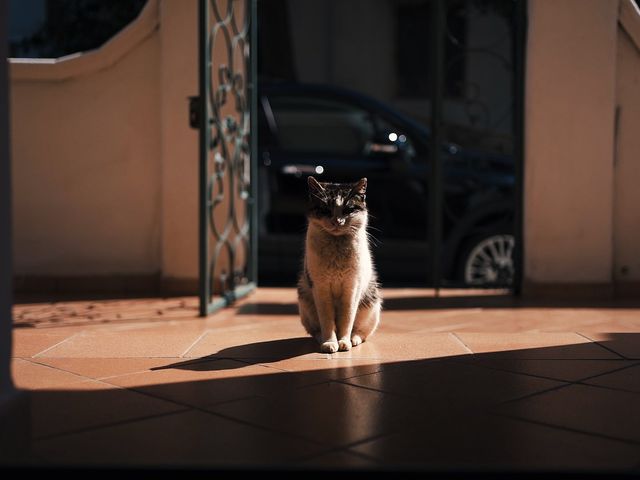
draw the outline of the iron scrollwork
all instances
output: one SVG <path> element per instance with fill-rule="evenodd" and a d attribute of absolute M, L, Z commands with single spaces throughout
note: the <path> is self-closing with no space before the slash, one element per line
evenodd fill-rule
<path fill-rule="evenodd" d="M 252 279 L 251 219 L 252 215 L 251 140 L 250 92 L 248 82 L 250 71 L 250 32 L 251 2 L 242 0 L 200 0 L 207 3 L 200 6 L 206 27 L 201 33 L 201 53 L 205 52 L 201 74 L 201 111 L 204 117 L 201 121 L 201 163 L 201 174 L 206 178 L 206 189 L 201 194 L 201 243 L 201 262 L 206 262 L 206 271 L 201 266 L 201 275 L 206 274 L 206 281 L 201 283 L 201 302 L 207 305 L 200 308 L 202 315 L 229 303 L 242 293 L 238 291 L 251 285 Z"/>

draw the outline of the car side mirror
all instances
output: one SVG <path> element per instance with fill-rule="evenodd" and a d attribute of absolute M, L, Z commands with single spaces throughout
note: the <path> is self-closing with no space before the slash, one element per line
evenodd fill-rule
<path fill-rule="evenodd" d="M 388 130 L 378 132 L 373 138 L 373 140 L 370 144 L 370 152 L 394 155 L 400 152 L 402 152 L 407 144 L 407 138 L 403 133 Z"/>
<path fill-rule="evenodd" d="M 395 141 L 388 140 L 390 139 L 382 135 L 376 135 L 373 140 L 368 144 L 368 148 L 369 152 L 375 154 L 389 155 L 393 155 L 398 154 L 399 148 Z"/>

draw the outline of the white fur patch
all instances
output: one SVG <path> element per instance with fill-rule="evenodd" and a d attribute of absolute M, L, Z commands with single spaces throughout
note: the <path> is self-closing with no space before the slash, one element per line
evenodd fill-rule
<path fill-rule="evenodd" d="M 342 206 L 344 201 L 344 200 L 339 194 L 337 197 L 336 195 L 336 200 L 335 202 L 336 206 Z"/>
<path fill-rule="evenodd" d="M 307 331 L 316 338 L 321 345 L 321 351 L 328 353 L 348 350 L 366 340 L 376 329 L 380 320 L 381 303 L 376 294 L 374 304 L 361 304 L 365 292 L 361 289 L 369 285 L 375 275 L 366 231 L 368 214 L 364 211 L 359 222 L 347 234 L 335 236 L 329 233 L 315 221 L 309 222 L 306 235 L 304 261 L 305 269 L 299 284 L 299 307 L 302 323 Z M 345 197 L 339 197 L 337 204 L 342 205 Z"/>

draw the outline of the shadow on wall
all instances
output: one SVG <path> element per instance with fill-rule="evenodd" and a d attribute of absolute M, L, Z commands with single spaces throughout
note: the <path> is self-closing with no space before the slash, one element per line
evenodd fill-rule
<path fill-rule="evenodd" d="M 331 361 L 314 356 L 318 348 L 310 338 L 295 338 L 235 346 L 192 361 L 173 363 L 147 371 L 69 385 L 68 389 L 31 392 L 32 446 L 27 462 L 31 464 L 146 466 L 186 466 L 300 468 L 349 468 L 455 469 L 460 471 L 551 470 L 638 471 L 640 446 L 640 334 L 611 334 L 602 342 L 391 362 L 373 358 L 352 358 L 339 354 Z M 283 371 L 282 360 L 294 360 L 298 371 Z"/>

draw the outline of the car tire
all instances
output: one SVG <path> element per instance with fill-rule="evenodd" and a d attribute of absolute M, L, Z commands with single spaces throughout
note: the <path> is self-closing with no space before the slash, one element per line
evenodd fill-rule
<path fill-rule="evenodd" d="M 511 233 L 496 231 L 475 236 L 467 241 L 458 258 L 458 278 L 465 286 L 478 288 L 497 287 L 509 287 L 513 285 L 514 277 L 514 264 L 513 257 L 515 240 Z"/>

